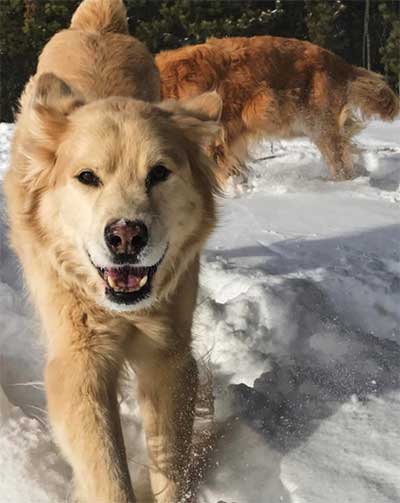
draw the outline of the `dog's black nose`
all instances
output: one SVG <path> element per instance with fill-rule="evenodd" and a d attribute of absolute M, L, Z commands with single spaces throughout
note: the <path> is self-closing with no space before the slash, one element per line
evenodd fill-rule
<path fill-rule="evenodd" d="M 136 255 L 145 247 L 148 241 L 148 231 L 146 225 L 141 221 L 132 221 L 121 219 L 120 220 L 112 222 L 106 226 L 104 236 L 105 234 L 105 241 L 109 249 L 113 254 Z"/>

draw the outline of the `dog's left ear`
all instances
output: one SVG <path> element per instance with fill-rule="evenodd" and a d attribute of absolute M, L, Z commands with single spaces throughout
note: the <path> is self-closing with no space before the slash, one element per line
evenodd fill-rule
<path fill-rule="evenodd" d="M 211 91 L 200 95 L 193 98 L 182 101 L 167 101 L 160 104 L 159 107 L 171 113 L 171 117 L 189 140 L 203 147 L 209 146 L 216 136 L 220 133 L 221 127 L 219 123 L 221 117 L 223 104 L 219 94 L 215 91 Z"/>
<path fill-rule="evenodd" d="M 223 103 L 221 98 L 217 91 L 213 91 L 211 92 L 207 92 L 190 99 L 185 100 L 181 103 L 184 109 L 193 114 L 199 118 L 205 120 L 209 120 L 219 122 L 221 118 L 222 112 Z"/>

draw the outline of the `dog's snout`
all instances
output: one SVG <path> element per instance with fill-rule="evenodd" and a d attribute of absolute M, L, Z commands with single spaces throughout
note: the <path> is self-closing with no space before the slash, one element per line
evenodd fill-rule
<path fill-rule="evenodd" d="M 105 229 L 105 241 L 110 251 L 115 254 L 137 255 L 146 245 L 148 241 L 148 231 L 146 225 L 141 221 L 133 221 L 121 219 L 108 224 Z"/>

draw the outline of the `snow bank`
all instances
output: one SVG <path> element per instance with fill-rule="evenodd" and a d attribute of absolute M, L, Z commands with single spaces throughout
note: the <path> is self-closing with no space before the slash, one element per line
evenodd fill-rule
<path fill-rule="evenodd" d="M 400 231 L 399 214 L 400 192 L 400 121 L 389 125 L 374 121 L 359 137 L 360 158 L 358 164 L 362 176 L 350 182 L 332 183 L 316 149 L 307 141 L 265 143 L 254 148 L 251 174 L 247 183 L 232 188 L 230 197 L 221 202 L 221 224 L 210 240 L 202 261 L 201 292 L 195 322 L 195 351 L 200 359 L 206 359 L 214 375 L 218 439 L 211 466 L 201 491 L 202 503 L 394 503 L 400 501 L 400 309 Z M 44 354 L 37 337 L 38 326 L 25 299 L 16 262 L 6 245 L 4 222 L 0 224 L 0 380 L 0 502 L 33 503 L 65 501 L 70 473 L 52 442 L 46 419 L 42 377 Z M 130 466 L 136 484 L 146 491 L 147 475 L 143 434 L 136 399 L 128 394 L 120 405 Z M 0 124 L 0 173 L 7 163 L 11 125 Z"/>

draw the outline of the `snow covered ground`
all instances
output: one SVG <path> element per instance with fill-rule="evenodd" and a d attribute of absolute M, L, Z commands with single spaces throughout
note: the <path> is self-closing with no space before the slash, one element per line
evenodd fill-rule
<path fill-rule="evenodd" d="M 373 122 L 357 139 L 361 152 L 358 166 L 364 175 L 350 182 L 332 183 L 316 149 L 306 140 L 260 144 L 253 152 L 252 171 L 247 187 L 239 187 L 221 202 L 220 226 L 209 242 L 203 260 L 202 285 L 195 325 L 195 349 L 199 358 L 207 357 L 214 376 L 218 438 L 212 465 L 201 492 L 201 503 L 399 503 L 400 495 L 400 120 L 392 124 Z M 37 325 L 22 294 L 19 270 L 7 247 L 5 226 L 0 226 L 0 503 L 57 503 L 65 501 L 70 473 L 51 440 L 46 419 L 42 380 L 43 354 L 37 338 Z M 142 432 L 136 403 L 133 397 L 124 399 L 122 410 L 128 454 L 134 480 L 146 480 Z M 12 126 L 1 124 L 0 129 L 0 170 L 5 171 Z"/>

